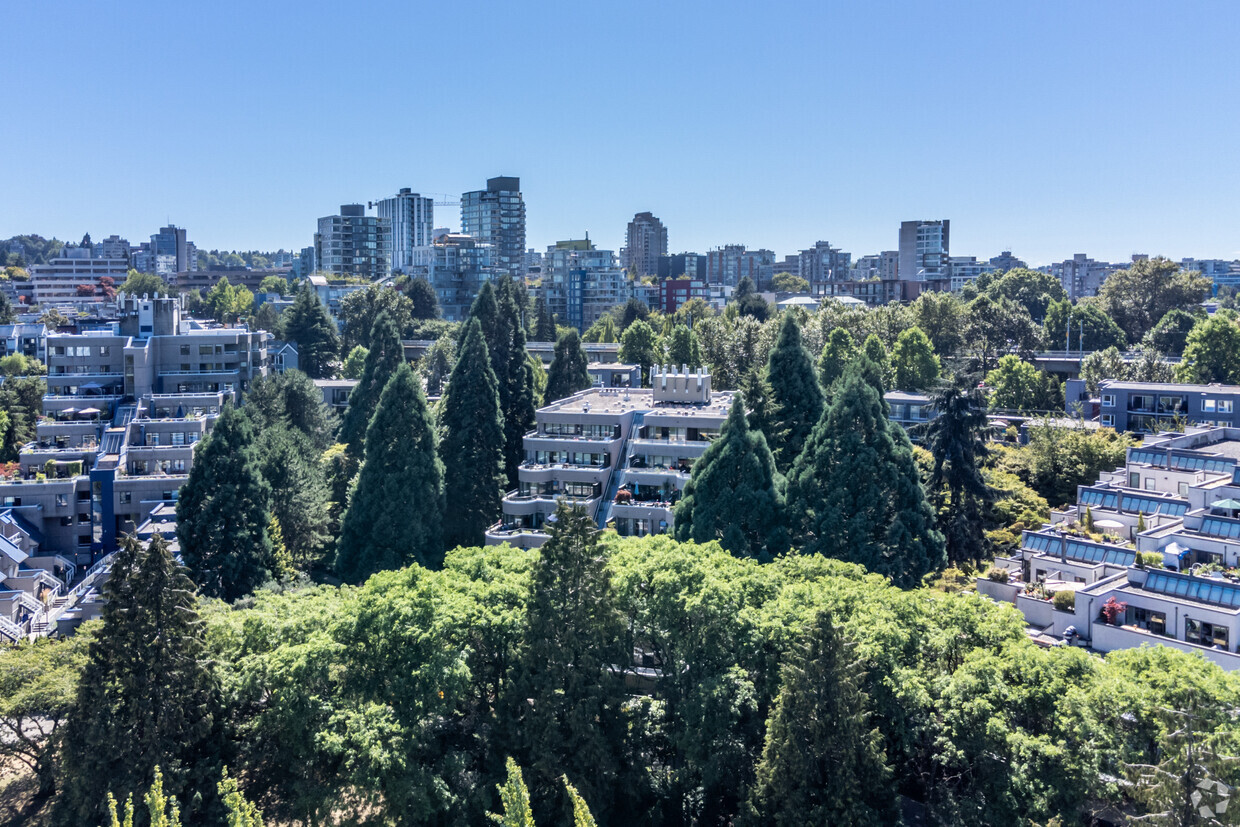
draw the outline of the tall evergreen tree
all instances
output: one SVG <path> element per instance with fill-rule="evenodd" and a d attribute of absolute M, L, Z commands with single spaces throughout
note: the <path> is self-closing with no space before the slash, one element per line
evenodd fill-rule
<path fill-rule="evenodd" d="M 267 531 L 271 489 L 262 475 L 254 431 L 247 414 L 228 404 L 195 454 L 195 461 L 176 504 L 177 528 L 184 562 L 204 595 L 232 601 L 251 592 L 270 578 L 275 570 L 274 552 Z"/>
<path fill-rule="evenodd" d="M 599 815 L 607 815 L 621 768 L 621 745 L 624 740 L 621 710 L 626 694 L 613 665 L 625 663 L 622 624 L 616 606 L 604 555 L 598 545 L 597 528 L 585 510 L 561 501 L 533 569 L 527 606 L 527 633 L 510 699 L 536 815 L 549 824 L 546 813 L 559 801 L 561 777 L 566 774 L 580 782 L 583 795 Z"/>
<path fill-rule="evenodd" d="M 842 378 L 832 404 L 823 413 L 789 475 L 786 494 L 794 543 L 805 551 L 859 563 L 905 587 L 916 586 L 924 574 L 941 566 L 944 560 L 943 537 L 933 528 L 934 514 L 927 501 L 906 433 L 888 420 L 884 401 L 864 377 L 873 364 L 861 356 Z"/>
<path fill-rule="evenodd" d="M 497 302 L 500 315 L 501 333 L 497 340 L 498 351 L 491 351 L 491 360 L 498 384 L 498 392 L 504 430 L 504 467 L 507 487 L 512 488 L 518 485 L 518 468 L 524 456 L 524 435 L 534 427 L 536 408 L 534 371 L 526 349 L 526 336 L 522 317 L 525 294 L 508 275 L 501 278 L 497 292 Z"/>
<path fill-rule="evenodd" d="M 872 333 L 866 339 L 862 347 L 862 352 L 874 368 L 867 373 L 867 381 L 878 390 L 880 396 L 890 388 L 890 382 L 891 366 L 886 347 L 878 336 Z"/>
<path fill-rule="evenodd" d="M 283 319 L 283 336 L 297 344 L 299 369 L 313 379 L 330 378 L 335 360 L 340 350 L 340 342 L 336 325 L 320 301 L 316 292 L 308 282 L 299 292 L 292 305 L 286 312 Z"/>
<path fill-rule="evenodd" d="M 781 688 L 768 722 L 765 746 L 745 823 L 752 825 L 859 827 L 898 824 L 897 798 L 878 729 L 870 727 L 861 670 L 834 628 L 830 613 L 822 609 L 781 668 Z"/>
<path fill-rule="evenodd" d="M 506 761 L 506 782 L 497 786 L 503 813 L 490 815 L 491 820 L 502 827 L 536 827 L 531 808 L 528 790 L 525 784 L 520 766 L 510 756 Z"/>
<path fill-rule="evenodd" d="M 533 340 L 540 342 L 549 342 L 557 340 L 555 324 L 550 314 L 544 297 L 540 292 L 535 299 L 535 313 L 536 319 L 533 334 Z"/>
<path fill-rule="evenodd" d="M 420 385 L 408 364 L 401 362 L 383 391 L 365 438 L 365 458 L 342 520 L 335 570 L 346 582 L 360 582 L 376 572 L 415 563 L 436 569 L 442 562 L 443 550 L 442 537 L 444 504 L 443 467 L 436 454 L 436 431 Z"/>
<path fill-rule="evenodd" d="M 802 344 L 801 331 L 792 313 L 785 313 L 782 319 L 778 339 L 769 356 L 766 371 L 771 393 L 767 437 L 779 469 L 786 473 L 801 452 L 806 439 L 822 414 L 824 401 L 822 389 L 811 358 Z"/>
<path fill-rule="evenodd" d="M 695 463 L 683 497 L 676 507 L 675 532 L 677 540 L 704 542 L 718 540 L 723 547 L 738 556 L 767 559 L 786 550 L 787 541 L 782 490 L 783 480 L 777 471 L 763 433 L 749 430 L 741 394 L 736 394 L 720 435 Z"/>
<path fill-rule="evenodd" d="M 443 400 L 440 417 L 444 433 L 441 450 L 445 471 L 446 512 L 444 525 L 446 547 L 483 545 L 485 531 L 499 516 L 504 480 L 503 470 L 504 432 L 495 375 L 491 368 L 480 324 L 476 318 L 466 324 L 466 334 Z"/>
<path fill-rule="evenodd" d="M 253 381 L 245 397 L 245 408 L 256 428 L 261 431 L 283 425 L 295 430 L 307 437 L 316 450 L 323 451 L 333 443 L 336 430 L 339 426 L 339 419 L 325 403 L 321 391 L 306 374 L 298 370 L 288 370 L 283 373 L 261 377 Z"/>
<path fill-rule="evenodd" d="M 62 751 L 61 792 L 55 805 L 56 822 L 74 827 L 103 823 L 107 792 L 124 794 L 145 791 L 159 765 L 169 794 L 184 802 L 189 823 L 202 823 L 215 798 L 213 787 L 220 773 L 221 709 L 219 685 L 205 650 L 203 622 L 199 619 L 193 585 L 169 552 L 164 539 L 157 534 L 145 548 L 132 536 L 126 538 L 114 557 L 110 576 L 103 587 L 103 623 L 90 645 L 75 703 L 67 719 Z"/>
<path fill-rule="evenodd" d="M 484 282 L 470 307 L 469 319 L 477 320 L 489 353 L 495 351 L 501 337 L 500 309 L 495 286 L 492 282 Z M 462 325 L 459 330 L 457 344 L 458 351 L 462 348 L 467 334 L 467 325 Z"/>
<path fill-rule="evenodd" d="M 953 564 L 980 561 L 984 557 L 983 516 L 995 497 L 980 472 L 988 453 L 986 442 L 987 419 L 979 391 L 967 391 L 955 385 L 947 385 L 935 395 L 934 406 L 937 414 L 926 426 L 927 446 L 935 459 L 930 485 L 939 519 L 939 526 L 945 540 L 947 560 Z"/>
<path fill-rule="evenodd" d="M 591 381 L 587 368 L 588 360 L 579 335 L 576 329 L 570 329 L 556 341 L 554 357 L 548 373 L 545 401 L 548 404 L 590 387 Z"/>
<path fill-rule="evenodd" d="M 364 440 L 370 421 L 374 414 L 382 392 L 400 364 L 405 363 L 404 349 L 397 326 L 386 312 L 380 312 L 375 321 L 369 337 L 371 345 L 365 361 L 361 378 L 351 393 L 341 428 L 340 441 L 349 445 L 349 456 L 355 461 L 359 461 L 364 451 Z"/>
<path fill-rule="evenodd" d="M 855 342 L 851 334 L 846 328 L 836 327 L 831 330 L 818 362 L 819 375 L 822 386 L 829 391 L 832 386 L 844 373 L 848 365 L 856 355 L 857 350 Z"/>

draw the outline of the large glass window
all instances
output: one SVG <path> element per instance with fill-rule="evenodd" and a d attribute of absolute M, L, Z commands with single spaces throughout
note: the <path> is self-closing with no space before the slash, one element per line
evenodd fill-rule
<path fill-rule="evenodd" d="M 1185 617 L 1185 641 L 1206 646 L 1215 646 L 1227 649 L 1229 641 L 1228 627 L 1220 625 Z"/>

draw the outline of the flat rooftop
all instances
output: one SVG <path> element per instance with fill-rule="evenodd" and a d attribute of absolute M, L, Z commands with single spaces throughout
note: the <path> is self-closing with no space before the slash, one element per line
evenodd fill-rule
<path fill-rule="evenodd" d="M 539 413 L 620 414 L 631 412 L 653 412 L 663 415 L 681 415 L 688 417 L 703 415 L 726 417 L 731 406 L 733 395 L 731 391 L 713 392 L 711 402 L 707 404 L 654 402 L 652 389 L 624 389 L 597 388 L 584 391 L 539 409 Z"/>
<path fill-rule="evenodd" d="M 1110 390 L 1119 390 L 1156 393 L 1160 392 L 1183 393 L 1197 393 L 1202 395 L 1219 394 L 1240 394 L 1240 386 L 1233 385 L 1178 383 L 1154 383 L 1105 380 L 1098 387 Z"/>

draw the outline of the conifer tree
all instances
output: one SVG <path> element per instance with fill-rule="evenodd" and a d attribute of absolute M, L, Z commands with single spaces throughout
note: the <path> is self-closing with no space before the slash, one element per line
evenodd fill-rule
<path fill-rule="evenodd" d="M 939 527 L 944 537 L 948 562 L 955 564 L 979 561 L 984 555 L 983 516 L 994 498 L 980 471 L 988 454 L 986 442 L 987 418 L 979 392 L 948 385 L 935 395 L 934 404 L 937 414 L 926 426 L 927 446 L 934 458 L 934 469 L 929 484 L 934 496 L 934 506 L 939 515 Z"/>
<path fill-rule="evenodd" d="M 284 314 L 283 325 L 283 336 L 297 344 L 299 369 L 313 379 L 328 378 L 332 375 L 333 363 L 340 349 L 340 342 L 336 325 L 320 301 L 316 291 L 307 283 L 299 292 L 292 305 Z"/>
<path fill-rule="evenodd" d="M 897 800 L 878 729 L 870 727 L 860 669 L 833 626 L 830 612 L 822 609 L 781 668 L 781 688 L 768 722 L 765 746 L 745 823 L 752 825 L 831 825 L 835 827 L 858 827 L 899 823 Z"/>
<path fill-rule="evenodd" d="M 587 803 L 577 790 L 569 781 L 567 775 L 562 778 L 573 813 L 573 827 L 597 827 L 597 823 L 590 811 Z"/>
<path fill-rule="evenodd" d="M 163 538 L 156 534 L 146 548 L 134 537 L 126 537 L 113 559 L 110 576 L 103 588 L 103 622 L 90 646 L 74 705 L 67 719 L 62 751 L 61 792 L 55 807 L 56 822 L 63 825 L 94 825 L 103 822 L 108 791 L 128 796 L 146 789 L 159 765 L 165 769 L 158 790 L 185 803 L 189 823 L 199 823 L 215 799 L 214 780 L 219 776 L 222 714 L 219 685 L 204 647 L 204 625 L 198 615 L 193 585 L 169 552 Z"/>
<path fill-rule="evenodd" d="M 551 342 L 557 340 L 555 324 L 550 314 L 545 300 L 541 292 L 535 299 L 535 312 L 536 322 L 533 332 L 533 340 L 540 342 Z"/>
<path fill-rule="evenodd" d="M 360 461 L 364 451 L 364 440 L 370 422 L 375 412 L 381 394 L 399 365 L 405 363 L 404 350 L 397 326 L 386 311 L 381 311 L 376 318 L 370 334 L 370 348 L 365 360 L 361 378 L 351 393 L 341 428 L 340 441 L 349 445 L 349 455 L 355 461 Z"/>
<path fill-rule="evenodd" d="M 444 535 L 446 547 L 484 545 L 485 531 L 499 516 L 504 480 L 503 470 L 504 432 L 495 375 L 491 368 L 479 321 L 472 318 L 466 325 L 466 333 L 443 400 L 440 415 L 444 433 L 441 448 L 444 470 L 446 505 Z"/>
<path fill-rule="evenodd" d="M 195 461 L 176 504 L 177 529 L 184 562 L 203 594 L 230 602 L 250 593 L 269 579 L 276 570 L 274 552 L 267 530 L 271 488 L 263 478 L 254 431 L 247 414 L 228 404 L 195 454 Z"/>
<path fill-rule="evenodd" d="M 818 367 L 821 384 L 829 392 L 834 383 L 842 376 L 848 365 L 855 356 L 857 351 L 854 339 L 848 329 L 837 327 L 831 330 L 818 362 Z"/>
<path fill-rule="evenodd" d="M 822 389 L 812 361 L 802 342 L 800 329 L 793 314 L 785 313 L 782 319 L 778 339 L 768 358 L 766 373 L 770 389 L 769 423 L 766 435 L 778 468 L 783 472 L 787 471 L 801 452 L 806 439 L 821 416 L 824 402 Z"/>
<path fill-rule="evenodd" d="M 720 435 L 695 463 L 683 497 L 676 507 L 675 532 L 677 540 L 703 542 L 718 540 L 723 547 L 738 556 L 767 559 L 786 550 L 787 542 L 782 491 L 783 480 L 777 471 L 763 433 L 749 430 L 741 394 L 736 394 Z"/>
<path fill-rule="evenodd" d="M 320 453 L 308 437 L 301 432 L 281 425 L 264 430 L 261 440 L 261 468 L 263 476 L 271 489 L 271 515 L 281 528 L 282 540 L 289 558 L 297 570 L 306 571 L 322 561 L 330 546 L 330 492 L 325 468 L 320 461 Z"/>
<path fill-rule="evenodd" d="M 536 408 L 533 365 L 527 354 L 525 332 L 521 314 L 525 294 L 519 290 L 511 278 L 506 275 L 500 280 L 497 295 L 498 309 L 500 313 L 501 331 L 497 343 L 498 351 L 493 351 L 491 360 L 498 384 L 498 393 L 504 431 L 504 468 L 507 487 L 512 488 L 518 485 L 518 468 L 524 455 L 524 437 L 534 426 Z"/>
<path fill-rule="evenodd" d="M 433 288 L 425 277 L 419 276 L 410 280 L 407 286 L 405 292 L 411 303 L 411 317 L 415 320 L 429 320 L 439 318 L 441 313 L 438 298 Z"/>
<path fill-rule="evenodd" d="M 500 310 L 495 285 L 490 282 L 484 282 L 471 305 L 468 318 L 478 321 L 482 335 L 488 347 L 488 355 L 495 350 L 500 338 Z M 467 333 L 467 325 L 462 325 L 458 333 L 457 348 L 459 352 L 463 346 Z M 492 366 L 494 370 L 494 360 Z"/>
<path fill-rule="evenodd" d="M 364 460 L 342 521 L 335 566 L 341 579 L 357 584 L 377 571 L 397 568 L 413 563 L 436 568 L 442 563 L 443 550 L 442 537 L 444 503 L 443 468 L 436 454 L 436 431 L 420 385 L 407 363 L 401 363 L 384 389 L 366 435 Z"/>
<path fill-rule="evenodd" d="M 876 334 L 870 334 L 866 339 L 862 347 L 862 352 L 870 364 L 871 368 L 866 375 L 867 380 L 878 392 L 881 397 L 890 387 L 890 377 L 891 369 L 887 351 L 881 340 Z"/>
<path fill-rule="evenodd" d="M 624 739 L 621 710 L 626 694 L 613 666 L 626 663 L 623 631 L 604 557 L 598 543 L 596 525 L 583 508 L 561 501 L 549 526 L 549 539 L 541 548 L 533 569 L 527 606 L 527 633 L 510 699 L 535 811 L 541 820 L 559 798 L 560 778 L 566 774 L 577 780 L 597 813 L 607 814 L 621 767 L 621 752 Z"/>
<path fill-rule="evenodd" d="M 548 373 L 545 400 L 548 404 L 590 387 L 591 381 L 587 368 L 588 360 L 579 335 L 576 329 L 570 329 L 556 341 L 554 356 Z"/>
<path fill-rule="evenodd" d="M 793 541 L 805 553 L 815 553 L 862 564 L 871 571 L 890 577 L 901 587 L 917 586 L 922 576 L 944 563 L 943 537 L 933 528 L 934 516 L 926 497 L 906 433 L 888 420 L 885 402 L 865 377 L 874 367 L 864 355 L 853 362 L 839 384 L 833 403 L 825 410 L 788 477 L 786 495 Z"/>

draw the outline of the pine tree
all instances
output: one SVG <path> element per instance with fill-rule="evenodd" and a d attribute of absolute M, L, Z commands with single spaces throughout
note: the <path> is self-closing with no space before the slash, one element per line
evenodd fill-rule
<path fill-rule="evenodd" d="M 819 375 L 822 386 L 829 391 L 833 385 L 844 373 L 848 365 L 856 355 L 857 350 L 853 337 L 846 328 L 836 327 L 831 330 L 818 362 Z"/>
<path fill-rule="evenodd" d="M 569 329 L 556 343 L 554 356 L 548 375 L 545 395 L 547 404 L 558 400 L 590 387 L 592 383 L 587 368 L 588 360 L 579 335 L 575 329 Z"/>
<path fill-rule="evenodd" d="M 498 397 L 496 378 L 491 368 L 479 323 L 472 318 L 466 325 L 466 334 L 441 407 L 441 422 L 444 433 L 441 450 L 445 471 L 446 512 L 444 526 L 446 547 L 483 545 L 486 529 L 498 519 L 504 482 L 503 467 L 504 433 Z"/>
<path fill-rule="evenodd" d="M 231 601 L 248 594 L 269 579 L 275 570 L 274 552 L 267 531 L 271 488 L 263 478 L 255 436 L 248 415 L 228 404 L 196 452 L 193 466 L 176 504 L 178 533 L 183 559 L 194 580 L 205 595 Z"/>
<path fill-rule="evenodd" d="M 61 792 L 54 808 L 59 825 L 99 824 L 105 817 L 105 793 L 133 794 L 147 787 L 157 766 L 162 766 L 169 795 L 186 803 L 189 823 L 199 823 L 215 798 L 213 787 L 220 765 L 222 711 L 219 686 L 204 646 L 204 625 L 198 615 L 193 586 L 182 567 L 175 562 L 163 538 L 156 534 L 146 548 L 130 535 L 114 556 L 110 576 L 103 588 L 103 622 L 90 646 L 74 705 L 67 719 L 62 751 Z"/>
<path fill-rule="evenodd" d="M 738 556 L 767 559 L 786 550 L 787 542 L 782 491 L 783 480 L 776 470 L 763 433 L 749 430 L 741 395 L 733 397 L 731 409 L 720 435 L 695 463 L 682 499 L 676 507 L 675 532 L 677 540 L 703 542 L 718 540 L 723 547 Z"/>
<path fill-rule="evenodd" d="M 358 583 L 378 571 L 397 568 L 413 563 L 435 568 L 441 564 L 443 551 L 442 536 L 444 506 L 443 467 L 436 454 L 436 431 L 420 386 L 408 364 L 402 362 L 384 389 L 365 438 L 365 458 L 342 520 L 335 570 L 344 581 Z"/>
<path fill-rule="evenodd" d="M 983 515 L 995 498 L 980 472 L 988 453 L 986 442 L 987 420 L 980 395 L 949 384 L 936 394 L 934 404 L 937 414 L 926 426 L 927 446 L 934 458 L 934 467 L 930 482 L 935 508 L 939 515 L 939 528 L 945 539 L 947 559 L 952 564 L 978 561 L 984 556 Z"/>
<path fill-rule="evenodd" d="M 804 825 L 831 825 L 835 827 L 894 824 L 899 822 L 896 794 L 878 730 L 870 727 L 861 670 L 834 628 L 830 613 L 823 609 L 812 622 L 803 639 L 781 667 L 781 688 L 768 722 L 765 746 L 746 819 L 746 824 L 797 827 Z"/>
<path fill-rule="evenodd" d="M 788 477 L 786 496 L 794 545 L 799 545 L 804 553 L 815 553 L 862 564 L 871 571 L 890 577 L 901 587 L 917 586 L 922 576 L 944 564 L 943 537 L 933 528 L 934 514 L 927 501 L 906 433 L 888 420 L 884 401 L 864 377 L 873 367 L 864 356 L 854 362 L 840 381 L 835 398 L 815 427 Z"/>
<path fill-rule="evenodd" d="M 437 397 L 442 395 L 444 386 L 451 372 L 454 363 L 456 350 L 456 343 L 448 334 L 444 334 L 430 347 L 418 365 L 419 371 L 425 382 L 427 395 L 431 397 Z"/>
<path fill-rule="evenodd" d="M 775 458 L 777 467 L 783 472 L 787 471 L 802 451 L 806 439 L 821 416 L 824 402 L 822 389 L 812 361 L 802 344 L 801 333 L 794 316 L 786 312 L 782 319 L 778 339 L 768 358 L 766 373 L 771 391 L 767 439 Z"/>
<path fill-rule="evenodd" d="M 490 282 L 484 282 L 471 305 L 468 318 L 478 321 L 482 335 L 488 347 L 488 355 L 494 351 L 500 337 L 500 310 L 495 285 Z M 467 332 L 467 325 L 461 325 L 458 333 L 457 344 L 458 352 L 462 349 Z"/>
<path fill-rule="evenodd" d="M 264 430 L 261 440 L 261 468 L 263 476 L 271 489 L 271 514 L 281 528 L 282 540 L 289 559 L 297 570 L 307 571 L 322 562 L 331 545 L 330 524 L 330 493 L 326 472 L 320 461 L 320 452 L 302 432 L 280 425 Z"/>
<path fill-rule="evenodd" d="M 503 814 L 489 814 L 492 821 L 502 827 L 535 827 L 528 790 L 525 784 L 520 767 L 510 756 L 506 761 L 506 782 L 497 786 L 503 810 Z"/>
<path fill-rule="evenodd" d="M 559 797 L 560 778 L 566 774 L 580 782 L 583 794 L 598 812 L 606 813 L 620 772 L 624 725 L 620 714 L 626 691 L 612 667 L 626 662 L 622 623 L 618 614 L 604 556 L 597 542 L 598 529 L 584 509 L 561 502 L 549 527 L 549 536 L 534 565 L 527 605 L 527 633 L 518 664 L 518 675 L 508 698 L 518 733 L 535 811 L 543 821 Z"/>
<path fill-rule="evenodd" d="M 676 366 L 684 365 L 690 368 L 699 368 L 702 364 L 702 357 L 698 341 L 693 331 L 684 325 L 677 325 L 673 328 L 667 348 L 667 361 L 669 365 Z"/>
<path fill-rule="evenodd" d="M 364 441 L 368 426 L 374 414 L 382 392 L 400 364 L 405 363 L 404 349 L 397 326 L 386 312 L 380 312 L 376 318 L 370 334 L 371 347 L 366 357 L 361 378 L 351 393 L 341 428 L 340 441 L 349 445 L 349 456 L 356 461 L 360 460 L 364 450 Z"/>
<path fill-rule="evenodd" d="M 332 374 L 333 364 L 340 350 L 340 343 L 336 325 L 320 301 L 316 291 L 307 283 L 299 292 L 293 303 L 283 316 L 283 335 L 298 346 L 298 367 L 313 379 L 329 378 Z"/>

